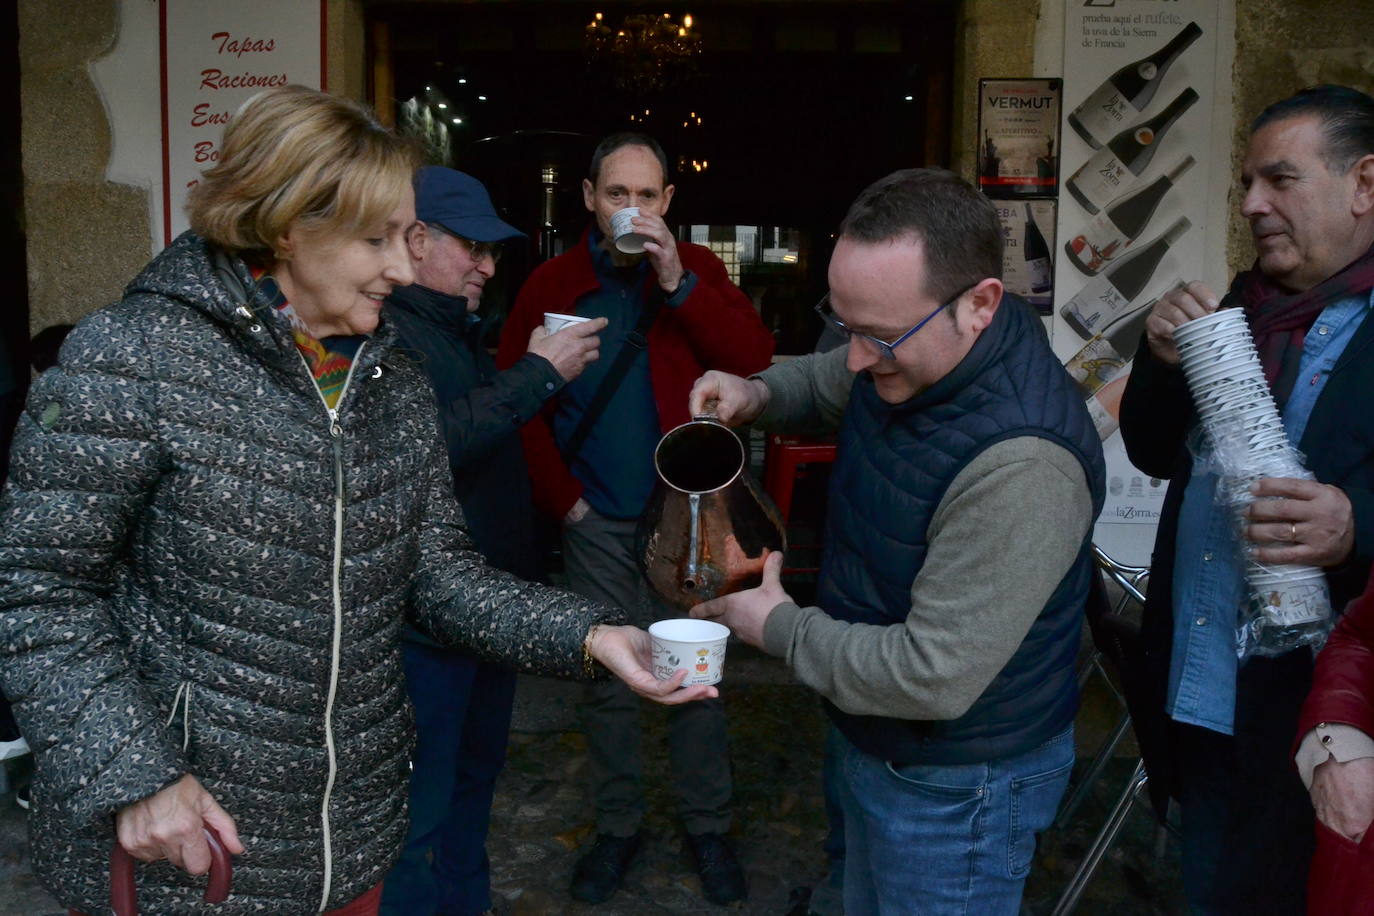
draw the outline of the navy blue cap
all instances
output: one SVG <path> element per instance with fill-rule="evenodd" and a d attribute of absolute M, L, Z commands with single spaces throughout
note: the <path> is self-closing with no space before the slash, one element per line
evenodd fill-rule
<path fill-rule="evenodd" d="M 445 167 L 427 166 L 418 171 L 415 181 L 417 219 L 427 223 L 437 223 L 454 234 L 476 242 L 493 242 L 526 237 L 524 233 L 500 219 L 484 186 L 471 175 Z"/>

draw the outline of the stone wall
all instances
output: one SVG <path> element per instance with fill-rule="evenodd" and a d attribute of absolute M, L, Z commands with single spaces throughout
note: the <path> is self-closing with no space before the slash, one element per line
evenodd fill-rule
<path fill-rule="evenodd" d="M 952 164 L 954 169 L 970 180 L 974 180 L 977 142 L 977 91 L 979 78 L 1026 77 L 1034 74 L 1034 45 L 1036 25 L 1040 12 L 1041 0 L 964 0 L 957 22 L 955 61 Z M 1063 0 L 1046 0 L 1051 4 Z"/>
<path fill-rule="evenodd" d="M 1228 234 L 1228 262 L 1233 270 L 1248 266 L 1255 258 L 1248 227 L 1239 214 L 1239 173 L 1251 122 L 1267 105 L 1311 84 L 1330 83 L 1348 85 L 1374 95 L 1374 3 L 1361 0 L 1236 0 L 1236 58 L 1234 70 L 1234 98 L 1233 183 L 1229 210 L 1232 219 Z"/>
<path fill-rule="evenodd" d="M 111 149 L 111 135 L 104 106 L 87 71 L 87 63 L 109 51 L 118 36 L 118 0 L 69 0 L 58 6 L 44 0 L 19 0 L 22 142 L 26 236 L 31 328 L 36 330 L 54 323 L 71 321 L 117 298 L 123 287 L 149 258 L 146 193 L 140 189 L 106 182 L 104 176 Z"/>

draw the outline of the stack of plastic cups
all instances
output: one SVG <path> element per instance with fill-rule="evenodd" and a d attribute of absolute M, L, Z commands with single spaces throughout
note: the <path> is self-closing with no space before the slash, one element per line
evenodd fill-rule
<path fill-rule="evenodd" d="M 1220 498 L 1232 509 L 1238 532 L 1248 524 L 1244 514 L 1254 499 L 1250 489 L 1259 479 L 1279 477 L 1313 479 L 1289 442 L 1280 415 L 1268 387 L 1242 309 L 1224 309 L 1174 328 L 1174 334 L 1184 375 L 1223 476 Z M 1318 567 L 1292 565 L 1264 566 L 1246 556 L 1244 572 L 1258 611 L 1241 629 L 1241 654 L 1275 655 L 1323 638 L 1331 610 L 1325 573 Z"/>

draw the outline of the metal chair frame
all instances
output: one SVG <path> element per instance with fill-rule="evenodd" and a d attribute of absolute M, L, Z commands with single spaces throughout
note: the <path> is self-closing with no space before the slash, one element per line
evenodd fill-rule
<path fill-rule="evenodd" d="M 1080 690 L 1097 674 L 1122 706 L 1122 714 L 1112 733 L 1099 749 L 1080 782 L 1058 813 L 1054 826 L 1061 828 L 1067 824 L 1086 797 L 1130 727 L 1130 719 L 1125 700 L 1102 664 L 1102 654 L 1095 646 L 1092 655 L 1080 670 L 1078 679 Z M 1094 560 L 1101 573 L 1118 585 L 1123 591 L 1110 612 L 1119 616 L 1133 601 L 1143 607 L 1145 599 L 1141 586 L 1149 576 L 1149 567 L 1131 566 L 1117 562 L 1097 546 L 1093 545 Z"/>
<path fill-rule="evenodd" d="M 1076 908 L 1090 880 L 1120 833 L 1128 815 L 1147 787 L 1148 777 L 1142 760 L 1137 760 L 1133 773 L 1120 793 L 1107 820 L 1097 834 L 1074 874 L 1056 902 L 1051 916 L 1069 916 Z M 1095 674 L 1099 674 L 1121 704 L 1123 711 L 1118 723 L 1099 749 L 1080 782 L 1057 816 L 1055 827 L 1065 826 L 1099 778 L 1131 724 L 1124 697 L 1112 681 L 1102 663 L 1102 652 L 1095 648 L 1091 657 L 1080 672 L 1080 688 Z M 1119 616 L 1133 601 L 1143 607 L 1145 599 L 1142 587 L 1150 572 L 1149 567 L 1123 565 L 1094 544 L 1094 558 L 1100 572 L 1123 590 L 1110 612 Z M 1162 854 L 1164 836 L 1158 836 L 1155 845 L 1156 855 Z M 1160 835 L 1166 827 L 1160 826 Z"/>

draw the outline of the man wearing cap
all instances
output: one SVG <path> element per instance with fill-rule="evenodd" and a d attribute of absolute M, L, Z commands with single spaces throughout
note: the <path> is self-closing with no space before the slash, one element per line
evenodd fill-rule
<path fill-rule="evenodd" d="M 422 168 L 416 179 L 416 222 L 407 237 L 416 283 L 395 289 L 387 301 L 386 317 L 398 327 L 400 344 L 416 354 L 435 389 L 457 494 L 471 535 L 489 563 L 528 580 L 542 577 L 535 543 L 531 497 L 518 431 L 545 402 L 597 358 L 597 333 L 606 322 L 584 322 L 549 336 L 540 326 L 529 336 L 528 351 L 515 365 L 500 373 L 481 343 L 478 307 L 485 283 L 493 276 L 502 242 L 526 236 L 499 218 L 483 185 L 470 175 L 442 167 Z M 470 916 L 490 910 L 489 865 L 484 848 L 495 781 L 504 761 L 515 679 L 511 671 L 438 646 L 411 627 L 402 633 L 403 659 L 418 732 L 410 789 L 410 827 L 403 854 L 386 878 L 381 910 L 387 916 Z"/>
<path fill-rule="evenodd" d="M 723 263 L 704 247 L 676 241 L 664 220 L 674 193 L 665 156 L 657 142 L 644 134 L 622 133 L 604 139 L 595 150 L 583 188 L 584 204 L 595 220 L 576 246 L 537 268 L 521 290 L 502 335 L 498 364 L 506 366 L 523 356 L 526 335 L 551 312 L 607 319 L 604 359 L 560 394 L 545 413 L 522 430 L 539 510 L 563 524 L 563 556 L 570 589 L 621 609 L 642 625 L 676 613 L 650 598 L 634 554 L 635 528 L 656 483 L 653 452 L 662 434 L 689 420 L 686 397 L 695 378 L 710 367 L 749 374 L 767 367 L 774 343 L 748 297 L 732 283 Z M 596 904 L 609 898 L 620 885 L 639 846 L 644 809 L 638 699 L 631 693 L 600 682 L 588 686 L 582 713 L 588 740 L 597 815 L 597 840 L 575 867 L 571 891 L 575 899 Z M 731 784 L 724 710 L 718 699 L 676 707 L 669 714 L 669 740 L 674 789 L 706 898 L 725 904 L 745 896 L 744 876 L 724 835 L 730 827 Z M 644 239 L 642 253 L 624 253 L 613 245 L 612 215 L 629 206 L 639 208 L 631 228 Z"/>

